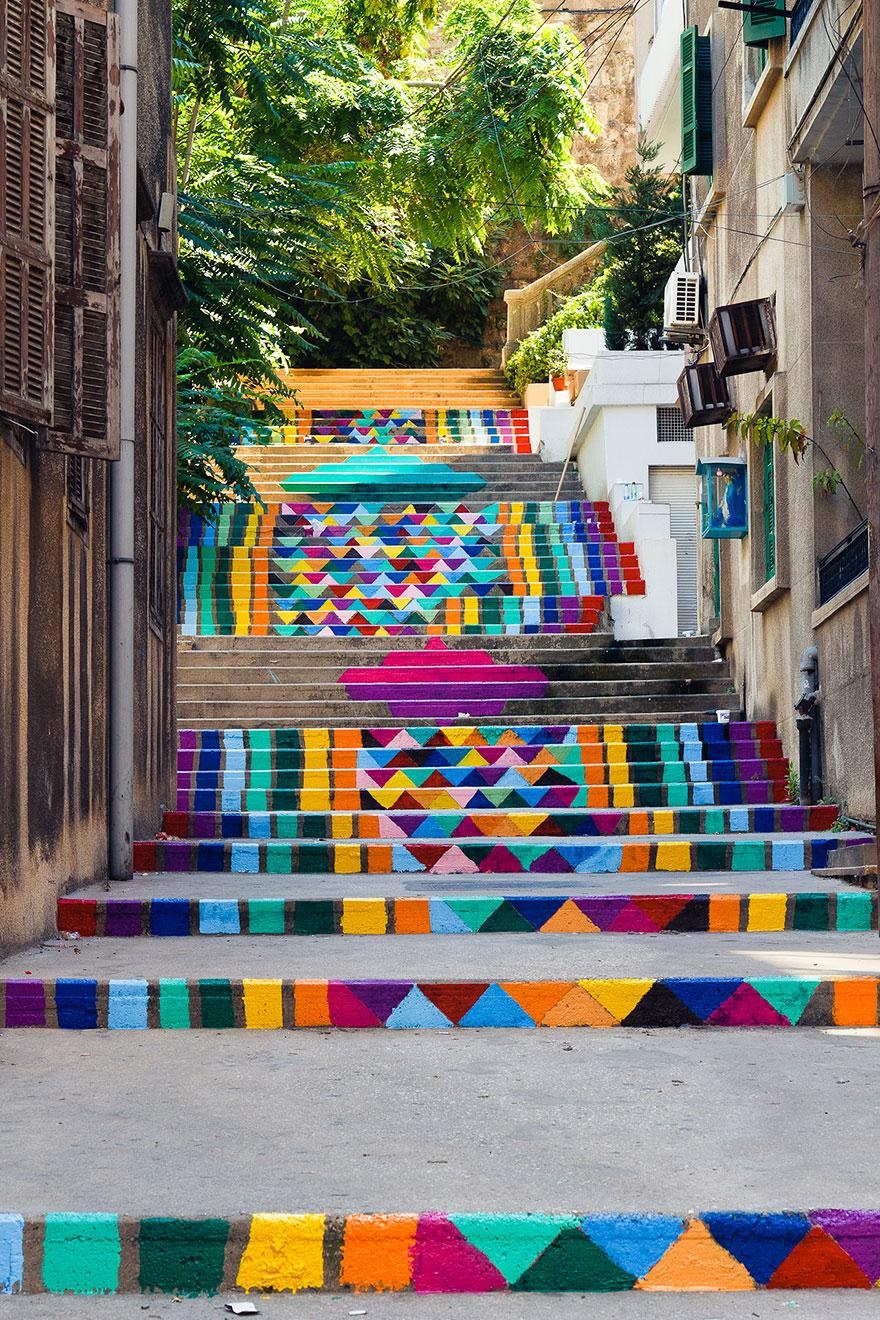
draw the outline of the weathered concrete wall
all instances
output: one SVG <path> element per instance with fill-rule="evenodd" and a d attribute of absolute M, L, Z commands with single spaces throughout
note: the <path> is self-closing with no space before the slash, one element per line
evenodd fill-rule
<path fill-rule="evenodd" d="M 874 815 L 870 746 L 870 696 L 866 589 L 836 609 L 817 611 L 817 560 L 858 524 L 865 508 L 864 478 L 857 464 L 825 425 L 833 409 L 842 408 L 858 430 L 863 428 L 863 302 L 858 259 L 846 232 L 861 214 L 860 168 L 839 163 L 810 162 L 805 166 L 806 207 L 783 214 L 782 176 L 788 168 L 787 137 L 790 130 L 789 82 L 782 74 L 783 41 L 770 43 L 770 61 L 777 66 L 763 110 L 746 112 L 740 19 L 701 2 L 692 18 L 703 30 L 711 15 L 715 189 L 722 196 L 714 217 L 707 220 L 700 250 L 710 306 L 762 296 L 775 297 L 779 348 L 775 370 L 736 376 L 730 382 L 736 409 L 749 414 L 769 402 L 774 416 L 799 419 L 827 450 L 853 495 L 815 491 L 813 475 L 830 463 L 814 449 L 800 465 L 785 453 L 775 452 L 776 572 L 768 582 L 764 567 L 762 451 L 713 427 L 697 431 L 699 454 L 738 453 L 749 461 L 750 535 L 743 540 L 721 542 L 721 616 L 718 637 L 727 656 L 748 717 L 776 719 L 787 756 L 797 762 L 797 735 L 793 705 L 799 694 L 799 656 L 806 646 L 817 645 L 823 697 L 824 791 L 841 799 L 855 816 L 870 820 Z M 702 620 L 705 627 L 713 617 L 712 543 L 703 542 L 701 560 Z M 697 203 L 705 196 L 706 180 L 699 180 Z"/>

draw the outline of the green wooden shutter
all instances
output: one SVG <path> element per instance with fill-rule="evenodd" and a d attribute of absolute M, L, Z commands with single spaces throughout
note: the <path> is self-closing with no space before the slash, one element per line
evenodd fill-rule
<path fill-rule="evenodd" d="M 774 447 L 772 443 L 765 443 L 763 457 L 763 520 L 765 567 L 765 581 L 772 579 L 776 572 L 775 500 Z"/>
<path fill-rule="evenodd" d="M 680 41 L 681 63 L 681 119 L 682 137 L 681 170 L 684 175 L 708 175 L 712 173 L 712 89 L 710 39 L 699 35 L 697 27 L 693 26 L 682 32 Z"/>
<path fill-rule="evenodd" d="M 785 14 L 786 0 L 753 0 L 753 8 L 744 12 L 743 25 L 743 41 L 746 46 L 765 46 L 768 40 L 786 35 L 786 21 Z"/>

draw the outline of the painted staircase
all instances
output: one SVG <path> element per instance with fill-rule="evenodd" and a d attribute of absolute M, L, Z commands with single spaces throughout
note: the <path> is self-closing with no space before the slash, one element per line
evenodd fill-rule
<path fill-rule="evenodd" d="M 135 880 L 61 897 L 58 944 L 10 960 L 0 990 L 4 1026 L 56 1028 L 56 1043 L 101 1027 L 87 1081 L 109 1151 L 124 1161 L 125 1197 L 102 1214 L 0 1215 L 0 1287 L 56 1292 L 157 1291 L 177 1295 L 230 1290 L 521 1294 L 516 1313 L 531 1314 L 525 1293 L 874 1288 L 880 1280 L 880 1193 L 846 1134 L 845 1109 L 863 1126 L 872 1121 L 868 1028 L 878 1029 L 877 897 L 808 873 L 856 835 L 837 829 L 837 808 L 787 803 L 787 760 L 772 722 L 743 720 L 725 668 L 703 638 L 618 645 L 602 627 L 608 596 L 645 589 L 632 548 L 619 544 L 606 506 L 588 504 L 573 482 L 554 500 L 558 471 L 522 451 L 510 401 L 485 373 L 296 373 L 300 396 L 280 445 L 245 449 L 267 507 L 223 509 L 215 524 L 184 518 L 180 538 L 180 736 L 175 799 L 155 836 L 134 843 Z M 61 1139 L 47 1122 L 40 1167 L 65 1169 L 75 1109 Z M 48 1115 L 73 1083 L 70 1068 L 42 1075 L 38 1101 Z M 186 1190 L 156 1190 L 154 1140 Z M 481 431 L 441 430 L 452 409 L 479 409 Z M 14 1151 L 6 1181 L 17 1188 Z"/>

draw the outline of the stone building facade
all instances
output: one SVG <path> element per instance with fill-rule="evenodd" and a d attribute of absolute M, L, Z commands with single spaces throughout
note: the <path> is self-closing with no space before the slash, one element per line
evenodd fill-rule
<path fill-rule="evenodd" d="M 22 944 L 53 928 L 55 900 L 64 890 L 106 874 L 108 853 L 108 650 L 109 471 L 118 451 L 119 354 L 112 318 L 118 314 L 118 146 L 114 126 L 118 104 L 118 66 L 113 15 L 99 4 L 59 3 L 52 29 L 46 4 L 28 0 L 31 66 L 49 70 L 42 88 L 4 83 L 31 123 L 30 234 L 6 205 L 0 238 L 3 262 L 51 272 L 40 320 L 7 300 L 0 436 L 0 721 L 4 733 L 0 766 L 0 947 Z M 162 804 L 171 801 L 174 777 L 174 545 L 175 539 L 174 384 L 175 313 L 181 297 L 169 235 L 158 228 L 160 204 L 176 191 L 172 148 L 170 9 L 156 0 L 140 4 L 138 177 L 137 360 L 135 412 L 135 755 L 134 822 L 137 832 L 154 832 Z M 65 160 L 82 173 L 85 210 L 68 226 L 74 200 L 62 192 Z M 54 172 L 57 183 L 43 221 L 37 216 L 37 177 L 48 194 Z M 29 376 L 17 366 L 30 354 L 34 367 Z M 55 321 L 52 349 L 40 338 Z M 39 288 L 29 273 L 32 311 Z M 4 75 L 17 73 L 11 54 Z M 14 177 L 13 161 L 6 160 L 7 179 Z M 69 59 L 78 42 L 85 56 Z M 51 260 L 39 266 L 41 245 Z M 68 321 L 77 333 L 65 340 Z M 68 268 L 71 288 L 61 288 Z"/>

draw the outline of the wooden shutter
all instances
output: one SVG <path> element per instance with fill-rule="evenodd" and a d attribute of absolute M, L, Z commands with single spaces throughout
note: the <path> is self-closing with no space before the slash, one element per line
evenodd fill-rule
<path fill-rule="evenodd" d="M 766 46 L 768 40 L 786 35 L 786 19 L 785 14 L 786 0 L 753 0 L 752 8 L 745 10 L 743 20 L 743 43 L 748 46 Z"/>
<path fill-rule="evenodd" d="M 53 416 L 46 447 L 112 461 L 119 457 L 119 71 L 116 16 L 99 4 L 71 0 L 57 0 L 56 34 L 55 312 Z"/>
<path fill-rule="evenodd" d="M 710 38 L 699 35 L 697 27 L 693 26 L 682 32 L 680 40 L 681 72 L 681 119 L 682 137 L 681 170 L 684 175 L 707 175 L 712 173 L 712 88 Z"/>
<path fill-rule="evenodd" d="M 0 411 L 13 418 L 48 422 L 51 405 L 52 320 L 51 263 L 52 200 L 50 182 L 53 154 L 53 128 L 52 115 L 53 75 L 50 37 L 53 9 L 52 0 L 3 0 L 0 9 Z"/>
<path fill-rule="evenodd" d="M 764 544 L 764 581 L 770 581 L 776 574 L 776 542 L 774 446 L 772 442 L 764 444 L 763 463 L 763 522 Z"/>

